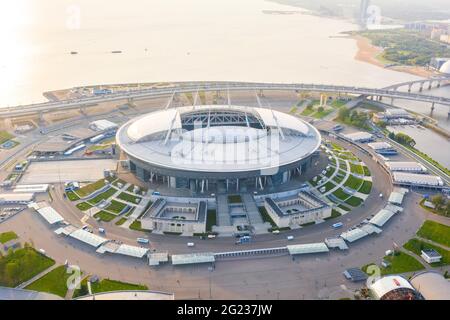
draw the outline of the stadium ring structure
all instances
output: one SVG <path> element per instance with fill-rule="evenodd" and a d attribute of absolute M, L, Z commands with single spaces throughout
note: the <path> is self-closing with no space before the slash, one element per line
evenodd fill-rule
<path fill-rule="evenodd" d="M 302 175 L 312 163 L 313 156 L 317 154 L 321 141 L 320 132 L 310 124 L 294 116 L 267 108 L 227 105 L 203 105 L 201 106 L 186 106 L 155 111 L 130 120 L 119 129 L 116 136 L 118 146 L 128 157 L 130 171 L 145 182 L 156 183 L 164 183 L 171 188 L 188 188 L 194 192 L 202 192 L 214 190 L 232 190 L 245 191 L 247 187 L 263 189 L 267 187 L 280 185 L 288 181 L 295 175 Z"/>

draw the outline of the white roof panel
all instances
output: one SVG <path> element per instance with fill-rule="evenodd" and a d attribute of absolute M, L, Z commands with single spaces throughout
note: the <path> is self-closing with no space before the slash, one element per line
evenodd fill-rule
<path fill-rule="evenodd" d="M 427 170 L 424 166 L 419 163 L 415 162 L 389 161 L 387 163 L 386 161 L 386 166 L 392 171 L 398 171 L 417 172 L 426 172 Z"/>
<path fill-rule="evenodd" d="M 393 178 L 394 182 L 400 183 L 404 183 L 420 185 L 439 186 L 443 186 L 444 184 L 441 178 L 437 176 L 422 174 L 409 173 L 401 172 L 393 172 Z"/>
<path fill-rule="evenodd" d="M 119 247 L 115 252 L 116 254 L 120 254 L 134 257 L 139 258 L 141 258 L 146 255 L 149 249 L 135 246 L 127 245 L 128 244 L 123 244 L 119 246 Z"/>
<path fill-rule="evenodd" d="M 194 253 L 190 254 L 184 254 L 172 255 L 171 257 L 173 266 L 174 265 L 190 264 L 203 263 L 208 263 L 215 262 L 215 258 L 214 253 Z"/>
<path fill-rule="evenodd" d="M 369 222 L 372 224 L 381 227 L 395 214 L 394 212 L 386 209 L 381 209 Z"/>
<path fill-rule="evenodd" d="M 300 244 L 296 245 L 288 245 L 287 248 L 289 252 L 289 254 L 293 255 L 298 254 L 307 254 L 314 253 L 329 252 L 329 250 L 325 243 L 322 242 L 320 243 Z"/>
<path fill-rule="evenodd" d="M 181 118 L 179 112 L 175 109 L 168 109 L 166 110 L 161 110 L 144 115 L 139 118 L 132 123 L 128 128 L 127 133 L 130 138 L 135 141 L 138 141 L 152 134 L 163 132 L 167 132 L 170 128 L 173 130 L 181 128 Z"/>
<path fill-rule="evenodd" d="M 281 112 L 277 111 L 267 108 L 253 108 L 258 114 L 261 118 L 266 127 L 276 127 L 280 126 L 281 128 L 285 128 L 297 131 L 307 135 L 309 131 L 308 126 L 303 123 L 296 118 L 291 115 Z"/>
<path fill-rule="evenodd" d="M 108 240 L 104 238 L 81 229 L 78 229 L 73 232 L 69 234 L 69 236 L 78 240 L 94 247 L 98 247 L 104 243 L 108 241 Z"/>
<path fill-rule="evenodd" d="M 372 138 L 373 137 L 371 133 L 360 131 L 358 132 L 342 135 L 345 137 L 353 141 L 368 140 Z"/>
<path fill-rule="evenodd" d="M 51 225 L 59 222 L 64 221 L 64 219 L 56 210 L 51 207 L 45 207 L 37 210 L 38 213 Z"/>
<path fill-rule="evenodd" d="M 354 228 L 356 229 L 346 231 L 341 234 L 340 237 L 341 237 L 350 243 L 358 240 L 364 237 L 369 235 L 367 232 L 359 228 Z"/>
<path fill-rule="evenodd" d="M 395 191 L 391 193 L 388 201 L 391 203 L 396 204 L 397 204 L 401 205 L 403 201 L 404 195 L 403 193 L 397 192 L 396 193 Z"/>
<path fill-rule="evenodd" d="M 379 234 L 383 231 L 379 228 L 371 224 L 366 224 L 359 228 L 364 231 L 370 235 L 374 233 Z"/>
<path fill-rule="evenodd" d="M 372 143 L 368 143 L 368 146 L 373 149 L 376 150 L 389 149 L 393 147 L 388 143 L 386 142 L 374 142 Z"/>

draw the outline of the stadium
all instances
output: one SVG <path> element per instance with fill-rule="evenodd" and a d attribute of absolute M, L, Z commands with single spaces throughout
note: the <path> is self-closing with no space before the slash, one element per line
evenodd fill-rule
<path fill-rule="evenodd" d="M 165 184 L 170 188 L 187 188 L 193 192 L 220 191 L 245 191 L 251 189 L 262 189 L 279 186 L 306 172 L 311 165 L 312 159 L 318 152 L 321 140 L 318 130 L 308 123 L 294 116 L 267 108 L 226 105 L 204 105 L 173 108 L 155 111 L 130 120 L 119 129 L 116 136 L 117 143 L 125 156 L 129 161 L 129 170 L 144 182 Z"/>

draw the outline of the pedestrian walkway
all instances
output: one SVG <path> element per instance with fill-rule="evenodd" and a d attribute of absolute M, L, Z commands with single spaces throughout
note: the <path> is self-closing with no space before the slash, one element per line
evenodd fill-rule
<path fill-rule="evenodd" d="M 218 226 L 231 226 L 231 220 L 229 212 L 228 197 L 226 194 L 220 194 L 216 196 L 217 214 Z"/>

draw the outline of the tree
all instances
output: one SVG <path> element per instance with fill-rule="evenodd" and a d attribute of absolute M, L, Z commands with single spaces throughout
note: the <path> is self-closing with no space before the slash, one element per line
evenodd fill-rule
<path fill-rule="evenodd" d="M 347 119 L 350 115 L 350 110 L 346 107 L 341 107 L 338 112 L 338 118 L 342 120 L 343 120 Z"/>
<path fill-rule="evenodd" d="M 320 106 L 321 107 L 317 107 L 319 108 L 317 109 L 319 113 L 323 112 L 324 111 L 324 107 Z"/>
<path fill-rule="evenodd" d="M 433 196 L 431 200 L 431 201 L 435 206 L 437 210 L 439 210 L 444 206 L 446 202 L 442 194 L 438 194 L 434 196 Z"/>

